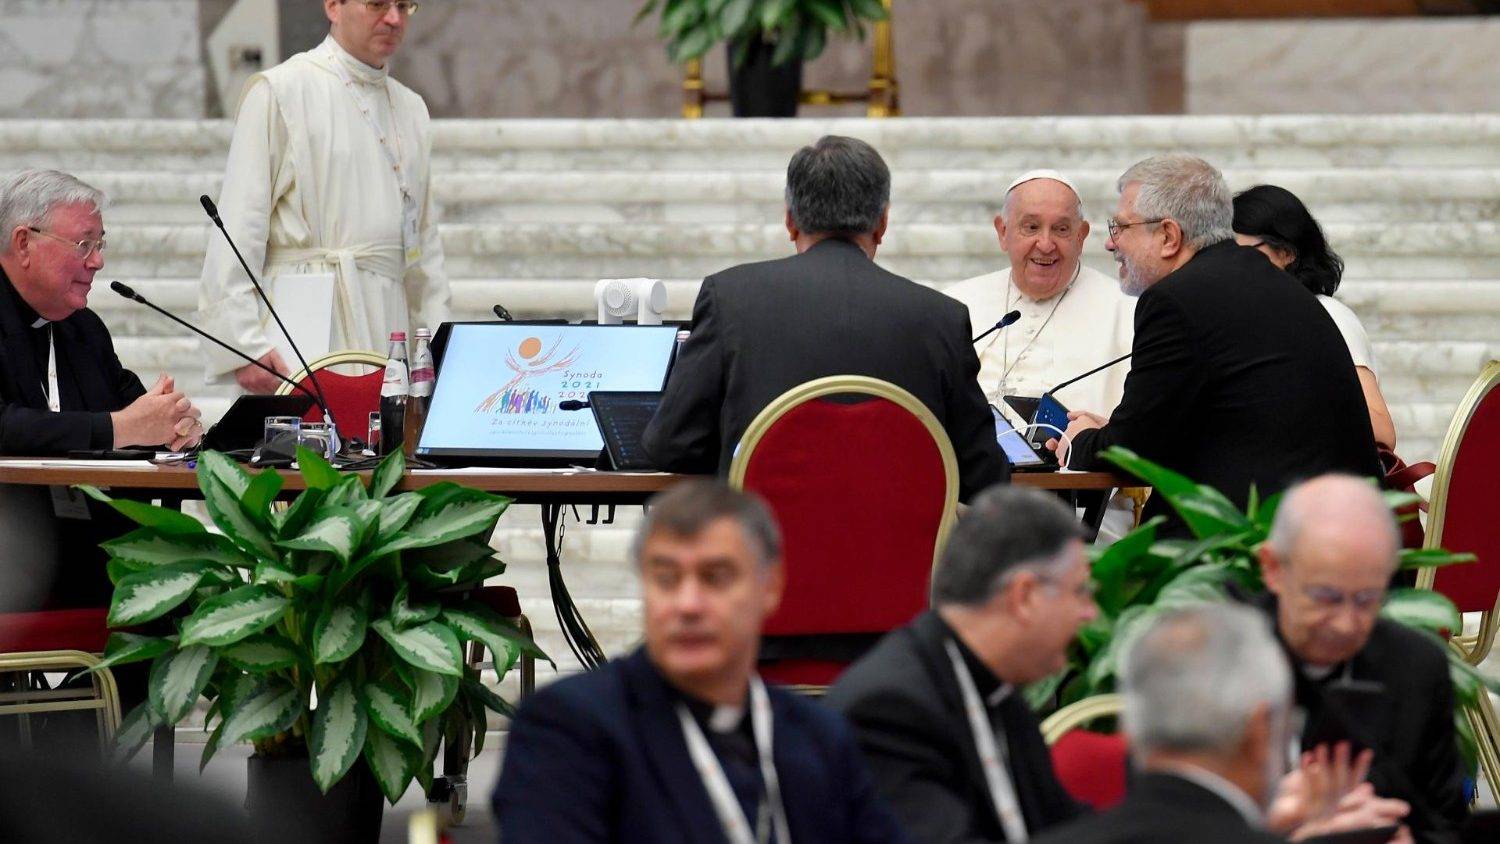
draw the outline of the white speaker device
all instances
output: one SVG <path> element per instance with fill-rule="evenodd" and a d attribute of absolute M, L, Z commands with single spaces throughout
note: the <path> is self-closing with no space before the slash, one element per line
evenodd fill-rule
<path fill-rule="evenodd" d="M 622 324 L 627 317 L 634 317 L 638 325 L 660 325 L 667 301 L 666 288 L 661 280 L 646 278 L 625 278 L 621 279 L 602 279 L 596 284 L 595 295 L 599 324 Z"/>

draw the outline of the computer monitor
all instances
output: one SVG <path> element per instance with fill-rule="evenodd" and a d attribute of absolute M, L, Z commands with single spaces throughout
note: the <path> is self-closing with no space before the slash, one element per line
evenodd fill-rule
<path fill-rule="evenodd" d="M 658 391 L 663 388 L 676 345 L 677 326 L 544 325 L 509 323 L 476 323 L 451 326 L 427 419 L 415 454 L 435 462 L 487 465 L 562 465 L 595 462 L 604 443 L 593 415 L 587 410 L 562 410 L 563 401 L 586 402 L 591 391 Z"/>

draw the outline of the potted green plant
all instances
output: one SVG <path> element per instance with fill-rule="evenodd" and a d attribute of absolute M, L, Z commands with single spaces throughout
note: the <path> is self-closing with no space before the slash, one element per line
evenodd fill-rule
<path fill-rule="evenodd" d="M 669 60 L 678 65 L 703 56 L 717 43 L 726 43 L 732 108 L 736 117 L 795 117 L 800 94 L 803 63 L 819 57 L 832 34 L 864 38 L 866 23 L 886 20 L 888 16 L 883 0 L 645 0 L 636 18 L 637 23 L 660 9 L 659 36 L 665 41 Z"/>
<path fill-rule="evenodd" d="M 204 729 L 210 731 L 199 769 L 224 745 L 253 741 L 249 786 L 251 810 L 285 810 L 284 801 L 312 802 L 324 828 L 360 841 L 378 838 L 381 795 L 394 804 L 414 777 L 427 786 L 440 741 L 472 740 L 476 754 L 483 744 L 487 711 L 511 715 L 512 707 L 480 681 L 479 671 L 462 657 L 465 642 L 477 642 L 490 652 L 502 677 L 522 652 L 547 658 L 514 623 L 468 597 L 469 591 L 505 569 L 486 541 L 510 499 L 446 483 L 392 495 L 405 467 L 399 452 L 384 459 L 366 485 L 359 475 L 338 472 L 317 454 L 299 447 L 298 462 L 307 487 L 285 508 L 275 505 L 284 481 L 275 470 L 252 475 L 223 455 L 209 451 L 199 457 L 198 482 L 216 533 L 186 514 L 81 488 L 141 526 L 103 546 L 112 555 L 107 570 L 115 586 L 108 622 L 115 629 L 149 625 L 158 633 L 118 632 L 111 634 L 102 667 L 150 660 L 149 698 L 126 716 L 117 735 L 118 750 L 127 757 L 139 749 L 157 727 L 178 724 L 203 697 L 209 701 Z"/>
<path fill-rule="evenodd" d="M 1192 539 L 1158 539 L 1157 532 L 1163 517 L 1154 518 L 1093 556 L 1092 569 L 1100 615 L 1081 630 L 1070 648 L 1068 664 L 1061 672 L 1026 689 L 1033 707 L 1043 714 L 1061 706 L 1114 690 L 1118 658 L 1132 635 L 1158 614 L 1183 605 L 1230 600 L 1230 588 L 1245 596 L 1265 592 L 1256 551 L 1268 537 L 1280 496 L 1259 500 L 1253 491 L 1243 513 L 1221 492 L 1198 483 L 1119 446 L 1102 452 L 1106 459 L 1140 478 L 1171 505 L 1193 534 Z M 1396 588 L 1389 591 L 1382 614 L 1430 636 L 1442 638 L 1462 631 L 1462 616 L 1448 598 L 1430 589 Z M 1455 721 L 1463 750 L 1473 767 L 1476 742 L 1464 712 L 1486 687 L 1500 693 L 1500 682 L 1483 676 L 1446 646 L 1456 696 Z M 1436 549 L 1403 549 L 1399 569 L 1408 570 L 1472 562 L 1475 556 Z M 1394 511 L 1416 502 L 1416 495 L 1386 492 L 1385 499 Z"/>

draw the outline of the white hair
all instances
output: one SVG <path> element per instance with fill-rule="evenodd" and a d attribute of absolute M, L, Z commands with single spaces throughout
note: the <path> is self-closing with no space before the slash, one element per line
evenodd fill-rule
<path fill-rule="evenodd" d="M 1134 210 L 1144 219 L 1172 219 L 1181 227 L 1187 246 L 1198 249 L 1232 238 L 1233 204 L 1232 195 L 1220 171 L 1202 159 L 1185 153 L 1173 153 L 1149 157 L 1131 166 L 1118 180 L 1117 189 L 1122 193 L 1131 184 L 1139 184 Z"/>
<path fill-rule="evenodd" d="M 4 251 L 8 252 L 10 235 L 18 227 L 44 228 L 51 213 L 59 205 L 86 204 L 101 212 L 107 207 L 107 197 L 103 192 L 64 172 L 47 169 L 26 169 L 8 174 L 0 180 L 0 237 L 4 238 Z"/>
<path fill-rule="evenodd" d="M 1285 718 L 1291 703 L 1292 683 L 1290 670 L 1265 616 L 1249 607 L 1233 604 L 1212 604 L 1174 611 L 1157 618 L 1129 646 L 1122 660 L 1121 683 L 1124 700 L 1123 725 L 1133 748 L 1140 753 L 1161 750 L 1185 752 L 1229 753 L 1235 751 L 1253 713 L 1264 704 L 1275 718 Z"/>

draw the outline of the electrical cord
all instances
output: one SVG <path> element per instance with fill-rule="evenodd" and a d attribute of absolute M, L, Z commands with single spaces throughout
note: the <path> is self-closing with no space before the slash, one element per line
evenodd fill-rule
<path fill-rule="evenodd" d="M 1042 428 L 1049 429 L 1057 433 L 1060 443 L 1060 447 L 1067 450 L 1065 458 L 1059 461 L 1060 471 L 1069 469 L 1068 463 L 1071 458 L 1071 438 L 1062 430 L 1053 425 L 1046 423 L 1032 423 L 1014 431 L 1024 436 L 1024 432 Z"/>

